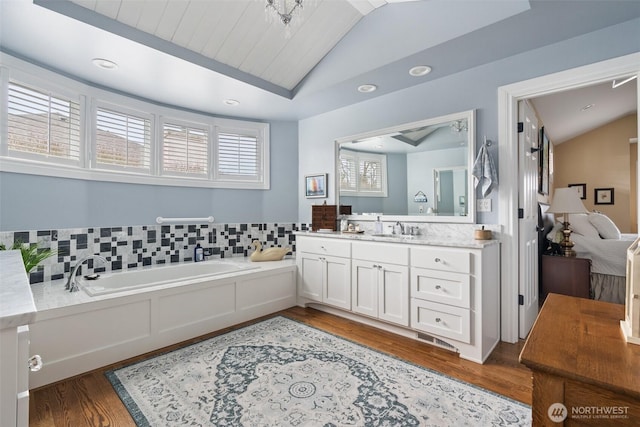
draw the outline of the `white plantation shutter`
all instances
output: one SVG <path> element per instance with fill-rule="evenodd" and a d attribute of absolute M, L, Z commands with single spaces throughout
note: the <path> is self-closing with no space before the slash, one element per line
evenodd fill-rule
<path fill-rule="evenodd" d="M 342 194 L 357 196 L 387 197 L 386 155 L 360 152 L 353 152 L 345 150 L 341 150 L 340 157 L 340 190 Z"/>
<path fill-rule="evenodd" d="M 364 192 L 380 192 L 382 188 L 382 162 L 377 159 L 362 159 L 361 157 L 359 164 L 359 191 Z"/>
<path fill-rule="evenodd" d="M 95 156 L 96 165 L 103 166 L 112 166 L 150 171 L 151 133 L 151 119 L 139 117 L 125 113 L 104 108 L 98 108 L 96 113 Z"/>
<path fill-rule="evenodd" d="M 343 151 L 340 156 L 340 190 L 344 193 L 349 192 L 353 192 L 357 191 L 357 166 L 356 159 L 353 155 L 347 154 Z"/>
<path fill-rule="evenodd" d="M 220 127 L 216 128 L 215 153 L 215 165 L 214 181 L 237 184 L 238 188 L 268 188 L 268 166 L 264 160 L 264 156 L 268 155 L 268 144 L 265 140 L 269 125 L 256 123 L 251 127 L 242 128 Z"/>
<path fill-rule="evenodd" d="M 207 129 L 203 128 L 191 127 L 177 124 L 165 123 L 163 127 L 162 170 L 164 174 L 172 174 L 208 177 L 208 147 L 209 133 Z"/>
<path fill-rule="evenodd" d="M 78 163 L 80 159 L 80 100 L 73 100 L 19 83 L 12 81 L 8 85 L 8 115 L 7 119 L 8 135 L 8 148 L 11 155 L 19 157 L 40 156 L 45 156 L 50 159 L 54 158 L 64 162 Z"/>

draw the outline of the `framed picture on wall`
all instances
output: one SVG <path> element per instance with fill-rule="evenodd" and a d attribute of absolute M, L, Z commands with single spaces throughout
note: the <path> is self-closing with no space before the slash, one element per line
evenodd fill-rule
<path fill-rule="evenodd" d="M 594 204 L 599 205 L 614 205 L 614 188 L 595 188 L 594 191 Z"/>
<path fill-rule="evenodd" d="M 578 193 L 580 199 L 586 199 L 586 184 L 582 183 L 580 184 L 568 184 L 568 187 L 573 188 L 575 188 Z"/>
<path fill-rule="evenodd" d="M 539 145 L 540 149 L 539 154 L 539 187 L 538 192 L 547 196 L 549 193 L 549 140 L 546 134 L 544 127 L 540 128 L 540 136 Z"/>
<path fill-rule="evenodd" d="M 325 174 L 321 174 L 305 175 L 305 198 L 327 198 L 327 178 L 328 174 L 324 173 Z"/>

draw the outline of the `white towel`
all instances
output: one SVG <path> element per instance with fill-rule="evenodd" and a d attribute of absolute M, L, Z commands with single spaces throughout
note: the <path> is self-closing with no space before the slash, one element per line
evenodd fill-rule
<path fill-rule="evenodd" d="M 493 161 L 488 151 L 487 145 L 483 144 L 480 149 L 473 167 L 472 173 L 475 178 L 475 187 L 477 188 L 478 184 L 482 183 L 481 190 L 482 188 L 482 197 L 487 197 L 497 185 L 497 175 Z"/>

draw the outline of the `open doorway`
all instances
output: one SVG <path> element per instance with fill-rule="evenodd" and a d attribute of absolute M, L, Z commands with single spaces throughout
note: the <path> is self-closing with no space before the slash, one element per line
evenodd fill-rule
<path fill-rule="evenodd" d="M 498 91 L 499 141 L 499 173 L 501 185 L 499 200 L 499 208 L 500 222 L 503 228 L 501 267 L 502 276 L 501 283 L 502 298 L 501 303 L 501 319 L 502 341 L 515 342 L 519 339 L 519 266 L 519 250 L 520 246 L 518 216 L 519 185 L 518 174 L 518 148 L 517 144 L 518 132 L 518 101 L 577 88 L 584 87 L 633 75 L 640 75 L 640 52 L 621 57 L 501 87 Z M 636 95 L 640 99 L 640 92 Z"/>

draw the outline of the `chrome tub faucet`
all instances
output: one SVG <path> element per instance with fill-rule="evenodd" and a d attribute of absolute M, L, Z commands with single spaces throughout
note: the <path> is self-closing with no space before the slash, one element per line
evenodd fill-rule
<path fill-rule="evenodd" d="M 108 261 L 103 256 L 99 255 L 92 254 L 85 257 L 79 260 L 73 268 L 70 274 L 66 284 L 65 289 L 71 292 L 75 292 L 79 290 L 78 283 L 77 285 L 76 275 L 79 268 L 84 262 L 92 258 L 99 259 L 106 265 Z"/>

